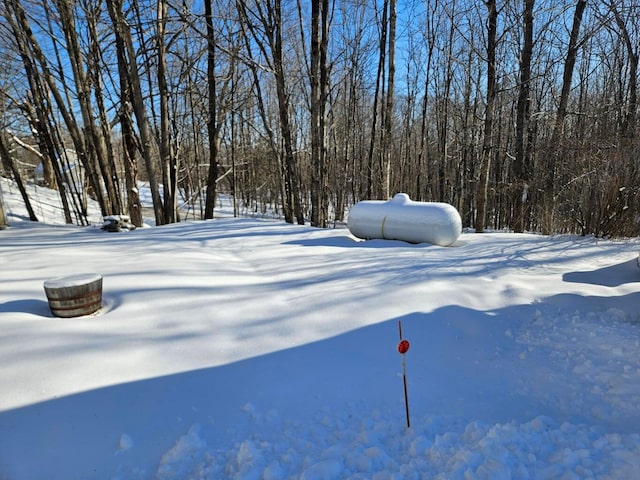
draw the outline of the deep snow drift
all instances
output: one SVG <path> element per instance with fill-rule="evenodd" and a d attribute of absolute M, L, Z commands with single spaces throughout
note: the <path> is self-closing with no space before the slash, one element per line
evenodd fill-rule
<path fill-rule="evenodd" d="M 345 229 L 320 230 L 272 221 L 226 218 L 117 233 L 55 224 L 46 207 L 38 207 L 49 224 L 24 222 L 15 187 L 2 183 L 12 227 L 0 233 L 0 480 L 76 479 L 501 479 L 630 479 L 640 476 L 640 274 L 636 262 L 639 242 L 562 236 L 464 233 L 450 248 L 385 240 L 358 241 Z M 53 318 L 48 308 L 42 283 L 51 277 L 93 272 L 104 276 L 104 308 L 96 315 L 69 319 Z M 412 346 L 406 356 L 411 428 L 406 429 L 398 337 L 398 320 Z"/>

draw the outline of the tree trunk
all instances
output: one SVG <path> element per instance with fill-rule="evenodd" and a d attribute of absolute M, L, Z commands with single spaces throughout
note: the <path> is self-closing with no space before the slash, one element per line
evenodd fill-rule
<path fill-rule="evenodd" d="M 5 229 L 9 226 L 5 210 L 4 203 L 3 193 L 2 189 L 2 185 L 0 183 L 0 230 Z"/>
<path fill-rule="evenodd" d="M 437 173 L 437 199 L 442 202 L 448 201 L 448 188 L 447 174 L 449 159 L 449 132 L 450 126 L 451 98 L 452 83 L 454 80 L 454 64 L 456 60 L 454 57 L 454 35 L 458 27 L 455 23 L 454 13 L 452 11 L 450 21 L 448 39 L 446 43 L 447 49 L 446 56 L 447 60 L 446 71 L 441 98 L 436 104 L 437 108 L 438 142 L 439 157 Z M 455 8 L 455 1 L 451 8 Z"/>
<path fill-rule="evenodd" d="M 19 171 L 16 167 L 10 155 L 10 151 L 5 142 L 4 136 L 0 132 L 0 158 L 6 169 L 12 173 L 13 177 L 17 184 L 22 197 L 30 219 L 32 221 L 39 221 L 34 211 L 27 193 Z M 1 215 L 4 216 L 4 208 Z M 6 216 L 4 223 L 6 226 Z"/>
<path fill-rule="evenodd" d="M 211 0 L 204 0 L 205 6 L 205 12 L 207 47 L 207 76 L 208 98 L 208 119 L 207 124 L 209 155 L 209 164 L 205 208 L 205 219 L 213 219 L 216 197 L 218 170 L 219 130 L 217 123 L 217 97 L 215 71 L 215 35 L 213 26 L 212 11 L 212 4 Z"/>
<path fill-rule="evenodd" d="M 125 171 L 125 181 L 128 212 L 132 223 L 138 227 L 143 226 L 143 218 L 137 182 L 137 168 L 136 153 L 138 149 L 138 145 L 134 131 L 131 117 L 132 111 L 131 87 L 128 72 L 128 65 L 125 44 L 119 29 L 114 29 L 119 78 L 120 94 L 119 122 L 122 134 L 123 156 L 123 163 Z"/>
<path fill-rule="evenodd" d="M 283 49 L 283 39 L 282 30 L 283 26 L 281 0 L 275 0 L 274 11 L 273 61 L 278 103 L 278 109 L 284 147 L 284 159 L 285 207 L 290 212 L 285 214 L 286 220 L 292 224 L 294 216 L 298 224 L 304 225 L 304 217 L 302 211 L 300 196 L 300 184 L 297 164 L 293 152 L 292 132 L 289 117 L 289 100 L 286 88 Z"/>
<path fill-rule="evenodd" d="M 523 14 L 524 39 L 520 62 L 520 78 L 516 111 L 516 125 L 514 177 L 515 190 L 513 230 L 517 233 L 523 233 L 528 222 L 530 203 L 530 189 L 531 170 L 530 161 L 531 147 L 529 140 L 529 136 L 531 81 L 531 63 L 533 48 L 533 16 L 534 0 L 524 0 L 525 8 Z"/>
<path fill-rule="evenodd" d="M 58 155 L 54 143 L 50 129 L 44 113 L 44 103 L 41 98 L 42 85 L 34 76 L 32 65 L 31 66 L 28 61 L 23 60 L 26 74 L 30 87 L 30 98 L 22 103 L 19 107 L 31 127 L 41 155 L 41 160 L 43 167 L 43 182 L 46 187 L 57 190 L 56 173 L 53 159 Z"/>
<path fill-rule="evenodd" d="M 484 134 L 481 158 L 480 175 L 477 196 L 475 231 L 478 233 L 484 233 L 487 213 L 486 205 L 487 203 L 489 174 L 491 159 L 493 152 L 493 126 L 496 95 L 496 58 L 497 36 L 497 20 L 498 14 L 496 4 L 496 0 L 488 0 L 485 2 L 488 9 L 487 36 L 487 87 L 486 108 L 484 124 Z"/>
<path fill-rule="evenodd" d="M 21 6 L 17 1 L 8 2 L 7 19 L 11 27 L 24 68 L 29 85 L 31 96 L 20 107 L 24 113 L 30 125 L 35 131 L 35 135 L 43 157 L 48 156 L 60 196 L 66 223 L 71 225 L 72 219 L 67 199 L 63 171 L 60 165 L 63 147 L 62 141 L 54 141 L 55 127 L 50 124 L 49 119 L 52 115 L 50 98 L 49 100 L 47 93 L 48 78 L 41 78 L 50 75 L 46 69 L 46 65 L 42 65 L 43 71 L 42 76 L 38 71 L 36 65 L 40 60 L 39 56 L 40 52 L 37 45 L 30 45 L 30 38 L 32 34 Z M 18 172 L 17 181 L 30 216 L 34 218 L 26 190 L 23 186 Z M 82 222 L 86 224 L 86 209 L 77 209 L 78 217 Z M 5 158 L 9 163 L 12 171 L 14 167 L 7 151 Z M 66 110 L 62 109 L 62 115 L 67 114 Z M 58 93 L 57 100 L 61 101 Z"/>
<path fill-rule="evenodd" d="M 109 13 L 113 26 L 123 40 L 126 54 L 129 82 L 131 89 L 132 105 L 138 127 L 141 143 L 141 148 L 149 181 L 155 217 L 156 225 L 161 225 L 165 223 L 163 204 L 159 191 L 151 149 L 152 137 L 145 107 L 136 58 L 137 52 L 134 47 L 131 32 L 122 11 L 122 0 L 106 0 Z"/>
<path fill-rule="evenodd" d="M 426 18 L 427 58 L 425 69 L 424 92 L 421 107 L 421 115 L 420 138 L 417 160 L 416 191 L 418 195 L 417 199 L 428 198 L 428 181 L 429 169 L 424 167 L 429 141 L 428 115 L 429 97 L 427 93 L 430 88 L 434 52 L 437 35 L 435 9 L 431 10 L 431 5 L 429 10 L 426 14 Z"/>
<path fill-rule="evenodd" d="M 92 86 L 97 109 L 98 126 L 92 127 L 92 131 L 95 138 L 95 143 L 101 145 L 102 155 L 99 159 L 99 163 L 113 214 L 120 214 L 124 212 L 118 176 L 118 171 L 114 155 L 111 139 L 111 128 L 107 113 L 105 102 L 106 97 L 103 85 L 103 72 L 108 70 L 102 58 L 102 46 L 98 31 L 99 20 L 102 13 L 102 5 L 97 4 L 92 0 L 87 0 L 83 7 L 90 39 L 89 51 L 87 63 L 87 80 Z"/>
<path fill-rule="evenodd" d="M 379 54 L 376 78 L 376 85 L 372 105 L 372 119 L 370 129 L 369 147 L 367 159 L 367 191 L 366 195 L 367 199 L 372 199 L 380 196 L 380 172 L 376 170 L 375 165 L 375 155 L 374 157 L 378 129 L 377 122 L 380 92 L 383 84 L 384 72 L 384 66 L 386 61 L 387 31 L 387 18 L 388 0 L 385 0 L 383 6 L 383 14 L 381 23 L 379 46 Z"/>
<path fill-rule="evenodd" d="M 609 6 L 619 30 L 629 58 L 628 79 L 628 99 L 626 112 L 624 112 L 621 130 L 622 137 L 634 139 L 636 134 L 637 114 L 637 86 L 638 80 L 639 54 L 637 48 L 637 38 L 634 46 L 634 42 L 628 28 L 620 14 L 615 2 L 611 2 Z"/>
<path fill-rule="evenodd" d="M 389 0 L 389 23 L 388 46 L 388 66 L 387 91 L 384 120 L 384 136 L 382 148 L 384 159 L 384 185 L 383 198 L 387 199 L 391 197 L 391 161 L 393 145 L 392 136 L 393 132 L 394 108 L 395 70 L 395 61 L 396 27 L 397 20 L 396 9 L 396 0 Z"/>
<path fill-rule="evenodd" d="M 54 141 L 54 126 L 50 125 L 46 111 L 48 102 L 44 99 L 44 86 L 33 70 L 31 62 L 25 59 L 25 69 L 30 86 L 33 105 L 29 102 L 24 102 L 20 107 L 29 122 L 39 147 L 38 153 L 43 164 L 49 163 L 54 179 L 50 187 L 58 191 L 62 203 L 65 222 L 69 224 L 73 223 L 67 195 L 68 190 L 64 172 L 62 153 L 59 149 L 59 142 Z M 78 192 L 74 188 L 72 198 L 74 202 L 74 207 L 81 224 L 88 224 L 86 206 Z"/>
<path fill-rule="evenodd" d="M 166 223 L 175 223 L 177 219 L 177 167 L 175 155 L 172 146 L 169 105 L 169 91 L 167 81 L 167 64 L 165 39 L 166 19 L 168 7 L 166 0 L 157 0 L 157 32 L 156 36 L 157 56 L 157 72 L 160 106 L 160 134 L 159 149 L 163 183 L 164 207 L 164 219 Z"/>
<path fill-rule="evenodd" d="M 543 174 L 545 179 L 543 209 L 543 233 L 550 234 L 553 230 L 555 204 L 556 176 L 557 162 L 562 150 L 562 139 L 572 81 L 573 73 L 577 57 L 579 32 L 584 11 L 588 0 L 578 0 L 574 13 L 571 33 L 564 65 L 562 88 L 552 134 L 551 143 L 552 152 L 549 156 L 549 162 Z"/>
<path fill-rule="evenodd" d="M 311 218 L 311 225 L 322 228 L 327 227 L 327 174 L 326 159 L 327 155 L 326 146 L 326 107 L 328 86 L 327 57 L 328 33 L 328 18 L 329 0 L 312 0 L 311 66 L 311 145 L 312 167 L 311 198 L 312 207 Z"/>
<path fill-rule="evenodd" d="M 83 149 L 77 149 L 78 158 L 84 159 L 85 165 L 90 165 L 89 172 L 95 172 L 94 186 L 94 192 L 101 207 L 103 215 L 118 213 L 114 211 L 114 206 L 118 203 L 115 192 L 115 188 L 107 166 L 106 155 L 106 142 L 97 129 L 93 120 L 91 100 L 90 83 L 84 70 L 75 21 L 69 0 L 55 0 L 66 41 L 67 50 L 78 96 L 78 102 L 83 122 L 83 139 L 82 143 Z M 97 174 L 96 165 L 100 172 L 103 182 L 99 181 Z M 106 195 L 103 188 L 103 184 L 106 188 Z"/>
<path fill-rule="evenodd" d="M 269 65 L 269 71 L 274 75 L 281 140 L 278 140 L 284 153 L 280 155 L 280 149 L 275 142 L 275 137 L 270 128 L 263 101 L 256 67 L 251 56 L 251 43 L 246 34 L 244 39 L 250 59 L 249 65 L 254 77 L 254 86 L 258 93 L 258 105 L 262 119 L 271 143 L 271 148 L 278 158 L 281 175 L 280 179 L 283 211 L 286 222 L 293 223 L 294 219 L 300 224 L 305 224 L 300 196 L 300 184 L 298 168 L 293 151 L 293 140 L 292 129 L 289 117 L 290 103 L 284 65 L 283 38 L 283 24 L 281 0 L 276 0 L 266 5 L 257 1 L 254 10 L 247 9 L 246 3 L 242 1 L 237 1 L 236 5 L 242 19 L 242 27 L 250 31 L 255 42 Z M 261 23 L 262 31 L 258 33 L 258 29 L 248 18 L 248 11 Z"/>
<path fill-rule="evenodd" d="M 31 70 L 34 76 L 38 76 L 47 87 L 54 99 L 60 115 L 63 119 L 74 145 L 77 156 L 85 168 L 91 184 L 97 195 L 102 189 L 96 172 L 94 163 L 87 158 L 84 138 L 73 114 L 66 105 L 65 100 L 58 87 L 58 83 L 51 73 L 47 59 L 41 49 L 39 44 L 32 31 L 21 4 L 18 0 L 7 0 L 6 4 L 10 8 L 13 15 L 9 20 L 26 70 Z M 64 192 L 63 181 L 58 179 L 61 190 L 61 198 L 64 204 L 66 200 Z M 35 74 L 35 62 L 39 65 L 41 70 L 40 74 Z M 104 214 L 106 205 L 101 200 L 100 206 Z M 34 90 L 33 95 L 44 96 Z M 64 151 L 56 153 L 62 155 Z M 70 223 L 70 218 L 66 219 Z"/>

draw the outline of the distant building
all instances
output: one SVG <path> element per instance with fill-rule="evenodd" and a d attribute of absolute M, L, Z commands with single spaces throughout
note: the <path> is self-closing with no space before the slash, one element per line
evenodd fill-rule
<path fill-rule="evenodd" d="M 0 229 L 4 229 L 8 227 L 8 222 L 4 206 L 4 202 L 2 188 L 1 181 L 0 184 Z"/>
<path fill-rule="evenodd" d="M 81 190 L 84 182 L 84 168 L 79 162 L 75 151 L 71 149 L 65 149 L 66 157 L 59 162 L 63 167 L 63 171 L 65 178 L 65 183 L 69 183 L 71 181 L 76 184 L 77 190 Z M 40 162 L 35 168 L 33 174 L 34 182 L 42 186 L 44 182 L 43 166 Z"/>

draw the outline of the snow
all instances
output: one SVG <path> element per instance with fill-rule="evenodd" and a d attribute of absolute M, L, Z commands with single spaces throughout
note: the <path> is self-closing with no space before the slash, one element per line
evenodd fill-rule
<path fill-rule="evenodd" d="M 58 289 L 79 286 L 101 281 L 102 277 L 98 274 L 92 273 L 80 273 L 72 275 L 59 277 L 51 279 L 45 280 L 43 284 L 44 288 Z"/>
<path fill-rule="evenodd" d="M 630 479 L 640 476 L 640 271 L 637 266 L 638 239 L 606 240 L 587 237 L 500 233 L 463 233 L 451 247 L 383 240 L 359 241 L 344 228 L 324 230 L 250 218 L 231 218 L 222 207 L 220 218 L 117 233 L 102 232 L 98 215 L 90 227 L 66 226 L 53 218 L 55 201 L 41 188 L 39 209 L 48 223 L 26 222 L 14 186 L 2 183 L 11 228 L 0 232 L 0 476 L 3 480 L 74 479 L 404 479 Z M 95 315 L 65 319 L 51 316 L 43 289 L 46 279 L 88 273 L 103 276 L 103 308 Z M 398 322 L 411 346 L 406 359 L 411 428 L 406 428 Z"/>

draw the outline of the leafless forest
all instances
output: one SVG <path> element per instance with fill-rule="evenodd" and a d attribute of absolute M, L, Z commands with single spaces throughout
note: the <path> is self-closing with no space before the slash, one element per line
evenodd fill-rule
<path fill-rule="evenodd" d="M 637 87 L 640 46 L 640 3 L 636 0 L 135 0 L 4 0 L 0 5 L 0 151 L 2 174 L 21 185 L 35 180 L 59 191 L 68 223 L 85 224 L 87 195 L 97 201 L 104 215 L 127 213 L 137 226 L 143 221 L 136 182 L 149 182 L 157 225 L 183 220 L 178 205 L 189 204 L 192 218 L 213 218 L 218 193 L 232 194 L 238 212 L 276 210 L 288 221 L 326 227 L 343 220 L 345 210 L 361 199 L 384 199 L 403 191 L 415 200 L 448 202 L 458 209 L 465 225 L 481 232 L 488 229 L 623 236 L 640 235 L 640 164 Z"/>

